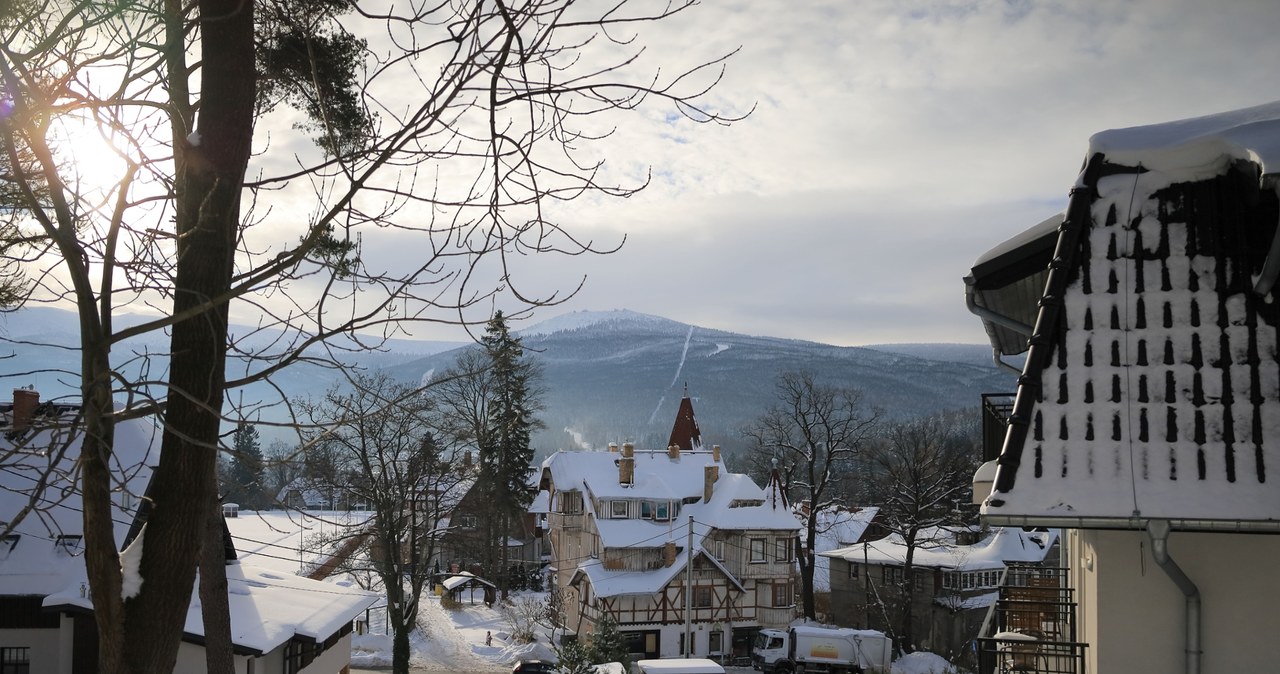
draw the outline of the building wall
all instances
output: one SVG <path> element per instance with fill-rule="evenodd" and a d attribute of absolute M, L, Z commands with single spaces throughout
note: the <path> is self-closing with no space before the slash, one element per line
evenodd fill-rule
<path fill-rule="evenodd" d="M 0 647 L 25 647 L 30 649 L 28 653 L 32 672 L 71 672 L 71 651 L 63 647 L 60 629 L 0 629 Z"/>
<path fill-rule="evenodd" d="M 1146 533 L 1128 531 L 1073 531 L 1069 537 L 1072 577 L 1079 597 L 1078 620 L 1080 640 L 1088 643 L 1086 672 L 1136 671 L 1157 672 L 1184 671 L 1185 600 L 1183 595 L 1152 558 Z M 1169 538 L 1169 555 L 1199 588 L 1202 602 L 1201 672 L 1271 672 L 1280 658 L 1280 641 L 1276 637 L 1276 607 L 1280 605 L 1280 584 L 1275 581 L 1275 560 L 1280 559 L 1280 536 L 1236 534 L 1207 534 L 1172 532 Z"/>

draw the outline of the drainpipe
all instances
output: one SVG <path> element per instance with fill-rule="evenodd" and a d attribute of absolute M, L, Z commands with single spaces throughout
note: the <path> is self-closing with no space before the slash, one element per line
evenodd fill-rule
<path fill-rule="evenodd" d="M 964 279 L 966 286 L 966 304 L 970 312 L 981 319 L 1001 326 L 1023 335 L 1030 337 L 1033 331 L 1031 326 L 998 313 L 977 304 L 975 282 L 973 276 L 969 276 Z M 1022 375 L 1022 370 L 1004 361 L 1000 349 L 993 346 L 993 362 L 999 367 L 1015 375 Z M 1279 235 L 1276 240 L 1280 240 Z"/>
<path fill-rule="evenodd" d="M 1176 562 L 1169 557 L 1167 546 L 1167 541 L 1170 529 L 1168 520 L 1153 520 L 1147 522 L 1147 531 L 1151 542 L 1153 558 L 1186 597 L 1186 605 L 1185 670 L 1186 674 L 1199 674 L 1201 657 L 1201 600 L 1198 588 L 1186 575 Z"/>

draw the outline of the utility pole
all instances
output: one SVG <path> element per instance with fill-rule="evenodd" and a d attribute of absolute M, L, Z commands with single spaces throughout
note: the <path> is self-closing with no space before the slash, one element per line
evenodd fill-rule
<path fill-rule="evenodd" d="M 685 614 L 685 622 L 684 655 L 691 658 L 693 654 L 691 627 L 692 617 L 693 565 L 693 516 L 689 514 L 686 553 Z"/>

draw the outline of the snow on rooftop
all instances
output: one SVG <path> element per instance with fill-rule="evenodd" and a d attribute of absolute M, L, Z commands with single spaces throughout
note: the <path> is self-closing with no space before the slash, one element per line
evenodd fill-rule
<path fill-rule="evenodd" d="M 33 427 L 32 431 L 12 438 L 7 432 L 0 435 L 0 531 L 8 527 L 8 523 L 20 517 L 9 533 L 14 537 L 0 541 L 0 595 L 47 595 L 73 586 L 77 589 L 87 576 L 84 567 L 82 502 L 77 487 L 81 434 L 69 425 L 76 411 L 69 406 L 59 418 L 46 420 L 50 425 Z M 146 418 L 118 421 L 112 467 L 119 480 L 113 487 L 112 515 L 117 546 L 122 545 L 135 510 L 143 494 L 159 449 L 159 429 Z M 35 499 L 35 508 L 26 509 L 39 485 L 45 482 L 49 485 Z"/>
<path fill-rule="evenodd" d="M 854 508 L 835 507 L 822 510 L 815 514 L 818 520 L 816 526 L 815 552 L 820 553 L 842 548 L 859 541 L 878 513 L 880 508 L 874 507 Z M 820 554 L 814 558 L 814 586 L 816 591 L 830 591 L 830 558 Z"/>
<path fill-rule="evenodd" d="M 1102 152 L 1110 162 L 1162 171 L 1183 170 L 1204 167 L 1213 173 L 1223 157 L 1253 161 L 1261 166 L 1264 174 L 1273 173 L 1280 169 L 1280 100 L 1249 108 L 1200 117 L 1159 124 L 1110 130 L 1095 134 L 1090 140 L 1090 154 Z"/>
<path fill-rule="evenodd" d="M 1057 530 L 1041 531 L 1026 531 L 1017 527 L 995 527 L 981 540 L 971 545 L 956 545 L 954 532 L 943 528 L 921 530 L 920 537 L 927 542 L 918 544 L 913 555 L 913 565 L 917 567 L 967 571 L 974 570 L 1003 569 L 1007 562 L 1042 563 L 1058 536 Z M 901 534 L 894 534 L 879 540 L 820 553 L 821 556 L 844 559 L 852 562 L 882 565 L 902 565 L 906 557 L 907 549 Z"/>

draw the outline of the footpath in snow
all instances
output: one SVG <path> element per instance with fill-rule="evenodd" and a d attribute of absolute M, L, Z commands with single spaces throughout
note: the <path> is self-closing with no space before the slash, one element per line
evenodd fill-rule
<path fill-rule="evenodd" d="M 500 610 L 481 604 L 463 604 L 461 608 L 450 610 L 443 608 L 438 596 L 423 596 L 418 619 L 419 628 L 411 637 L 411 666 L 416 669 L 432 671 L 508 671 L 515 662 L 524 659 L 554 659 L 554 655 L 545 644 L 508 644 L 509 623 Z M 391 637 L 383 634 L 366 634 L 353 637 L 351 664 L 355 667 L 389 667 L 391 663 Z M 372 619 L 372 631 L 383 632 L 378 616 Z M 491 645 L 485 645 L 486 633 L 491 634 Z"/>

